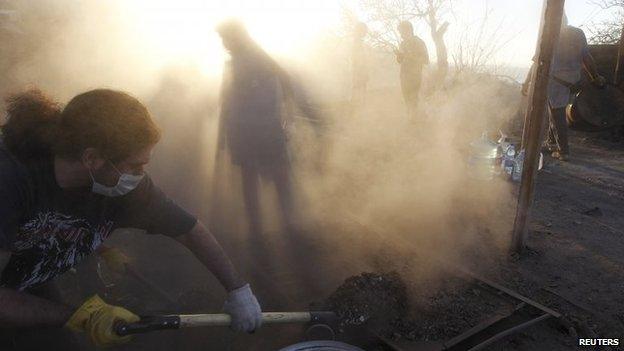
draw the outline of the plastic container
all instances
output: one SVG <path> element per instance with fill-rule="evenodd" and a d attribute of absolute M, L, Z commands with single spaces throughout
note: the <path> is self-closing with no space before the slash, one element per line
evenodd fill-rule
<path fill-rule="evenodd" d="M 506 134 L 501 131 L 499 131 L 500 135 L 498 142 L 504 152 L 510 145 L 512 145 L 510 139 Z"/>
<path fill-rule="evenodd" d="M 483 132 L 482 137 L 470 143 L 470 154 L 468 162 L 469 172 L 469 176 L 474 179 L 483 180 L 490 180 L 499 175 L 500 173 L 500 169 L 502 150 L 500 145 L 490 140 L 487 135 L 487 132 Z"/>
<path fill-rule="evenodd" d="M 515 182 L 519 182 L 522 177 L 522 171 L 524 160 L 525 153 L 523 148 L 513 160 L 513 169 L 511 175 L 512 180 Z M 544 164 L 544 158 L 542 153 L 540 151 L 538 161 L 538 171 L 542 169 Z"/>
<path fill-rule="evenodd" d="M 513 164 L 512 180 L 515 182 L 519 182 L 521 179 L 524 160 L 524 149 L 522 149 L 515 158 Z"/>
<path fill-rule="evenodd" d="M 511 177 L 514 169 L 515 160 L 516 154 L 515 146 L 512 144 L 508 144 L 506 148 L 503 148 L 503 152 L 501 162 L 501 167 L 503 174 L 507 177 Z"/>

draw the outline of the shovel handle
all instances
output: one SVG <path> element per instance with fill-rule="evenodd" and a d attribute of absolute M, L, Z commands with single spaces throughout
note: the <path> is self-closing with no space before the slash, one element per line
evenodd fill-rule
<path fill-rule="evenodd" d="M 114 328 L 117 335 L 123 336 L 148 332 L 158 330 L 175 329 L 193 327 L 220 326 L 230 326 L 231 322 L 231 317 L 227 314 L 193 314 L 190 315 L 152 316 L 146 317 L 142 317 L 140 321 L 135 323 L 128 323 L 120 322 L 116 324 Z M 336 315 L 332 312 L 318 311 L 320 312 L 266 312 L 262 313 L 262 323 L 267 324 L 306 323 L 331 323 L 337 319 Z"/>
<path fill-rule="evenodd" d="M 122 336 L 144 333 L 157 330 L 178 329 L 180 328 L 180 316 L 174 315 L 170 316 L 143 316 L 138 322 L 130 323 L 119 321 L 114 325 L 114 330 L 117 335 Z"/>

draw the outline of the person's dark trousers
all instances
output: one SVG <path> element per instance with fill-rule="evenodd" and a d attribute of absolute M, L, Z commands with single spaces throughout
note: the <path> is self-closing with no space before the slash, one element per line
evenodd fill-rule
<path fill-rule="evenodd" d="M 419 95 L 419 89 L 403 89 L 403 95 L 407 110 L 409 118 L 415 118 L 418 113 Z"/>
<path fill-rule="evenodd" d="M 568 132 L 566 117 L 565 106 L 560 108 L 549 108 L 549 130 L 548 143 L 553 146 L 557 146 L 558 151 L 562 154 L 569 155 Z"/>
<path fill-rule="evenodd" d="M 421 84 L 421 76 L 412 76 L 410 77 L 401 77 L 401 89 L 402 93 L 407 109 L 408 117 L 412 119 L 416 117 L 418 113 L 419 97 L 420 90 Z"/>

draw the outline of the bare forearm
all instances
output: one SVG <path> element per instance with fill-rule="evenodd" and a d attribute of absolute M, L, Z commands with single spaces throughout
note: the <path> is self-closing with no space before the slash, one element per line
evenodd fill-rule
<path fill-rule="evenodd" d="M 177 240 L 187 247 L 215 276 L 227 291 L 231 291 L 244 285 L 245 281 L 240 276 L 234 267 L 226 253 L 213 235 L 203 224 L 197 222 L 196 226 L 188 233 L 177 238 Z"/>
<path fill-rule="evenodd" d="M 54 327 L 62 327 L 73 313 L 73 309 L 69 307 L 38 297 L 6 288 L 0 288 L 0 327 L 39 327 L 43 326 Z"/>

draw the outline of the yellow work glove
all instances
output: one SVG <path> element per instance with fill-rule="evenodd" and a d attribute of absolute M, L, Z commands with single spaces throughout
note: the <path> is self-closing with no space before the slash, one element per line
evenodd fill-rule
<path fill-rule="evenodd" d="M 85 301 L 74 313 L 64 326 L 75 332 L 84 332 L 88 333 L 91 339 L 96 346 L 105 347 L 130 341 L 130 336 L 119 337 L 114 330 L 115 323 L 119 321 L 123 321 L 127 323 L 131 323 L 139 321 L 139 317 L 131 312 L 121 307 L 110 305 L 104 302 L 97 294 Z"/>
<path fill-rule="evenodd" d="M 125 254 L 120 250 L 116 248 L 107 248 L 102 250 L 99 254 L 105 262 L 108 268 L 111 269 L 114 273 L 122 274 L 126 272 L 126 264 L 130 263 L 131 259 Z"/>

